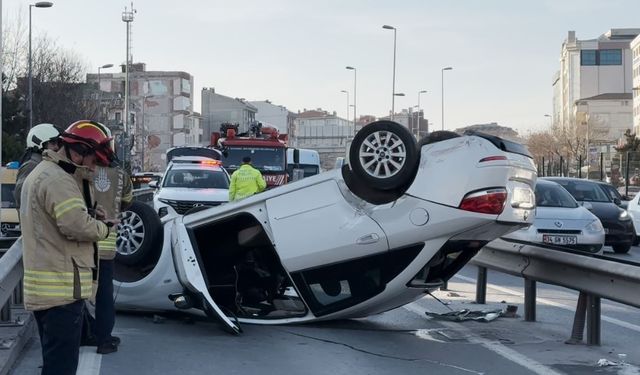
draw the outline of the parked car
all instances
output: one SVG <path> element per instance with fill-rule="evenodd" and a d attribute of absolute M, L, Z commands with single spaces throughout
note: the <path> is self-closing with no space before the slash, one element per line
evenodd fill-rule
<path fill-rule="evenodd" d="M 2 167 L 0 172 L 2 180 L 1 181 L 1 206 L 0 235 L 3 237 L 19 237 L 21 234 L 17 205 L 14 196 L 15 185 L 18 171 L 18 165 L 16 161 L 11 163 L 8 163 L 6 167 Z"/>
<path fill-rule="evenodd" d="M 163 174 L 158 172 L 141 172 L 139 173 L 133 173 L 131 176 L 132 185 L 133 189 L 145 189 L 150 187 L 149 185 L 153 180 L 157 183 L 161 181 Z"/>
<path fill-rule="evenodd" d="M 163 216 L 162 244 L 151 257 L 137 265 L 115 265 L 116 302 L 117 308 L 145 310 L 197 309 L 219 321 L 233 333 L 239 333 L 239 322 L 277 324 L 360 317 L 383 312 L 410 302 L 439 287 L 462 267 L 488 242 L 533 222 L 535 203 L 533 189 L 536 179 L 536 170 L 531 156 L 522 145 L 478 133 L 437 141 L 454 133 L 434 132 L 418 148 L 412 134 L 404 127 L 391 121 L 379 121 L 367 125 L 358 132 L 351 145 L 349 165 L 263 192 L 243 200 L 174 216 Z M 169 183 L 173 171 L 166 171 L 163 182 Z"/>
<path fill-rule="evenodd" d="M 542 179 L 553 181 L 559 184 L 569 192 L 575 199 L 592 212 L 599 218 L 605 230 L 605 246 L 612 246 L 615 253 L 627 253 L 630 249 L 635 240 L 635 232 L 631 218 L 627 211 L 617 205 L 601 186 L 601 182 L 596 182 L 588 180 L 575 178 L 551 177 L 545 177 Z"/>
<path fill-rule="evenodd" d="M 535 220 L 532 226 L 518 230 L 503 238 L 537 244 L 541 246 L 552 245 L 592 253 L 601 252 L 605 241 L 605 232 L 603 226 L 598 218 L 574 199 L 572 195 L 557 183 L 540 179 L 535 185 L 536 207 Z"/>
<path fill-rule="evenodd" d="M 637 194 L 632 200 L 628 202 L 627 211 L 631 217 L 633 222 L 636 235 L 636 238 L 633 244 L 636 246 L 640 244 L 640 194 Z"/>

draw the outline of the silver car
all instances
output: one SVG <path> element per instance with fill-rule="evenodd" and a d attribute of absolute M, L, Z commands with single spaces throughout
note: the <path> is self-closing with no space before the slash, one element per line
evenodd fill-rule
<path fill-rule="evenodd" d="M 558 246 L 590 253 L 596 253 L 601 252 L 605 241 L 605 231 L 599 219 L 586 208 L 581 205 L 561 186 L 555 182 L 539 179 L 536 184 L 535 191 L 537 208 L 535 221 L 532 226 L 513 232 L 503 238 L 508 239 L 537 244 L 537 245 Z"/>

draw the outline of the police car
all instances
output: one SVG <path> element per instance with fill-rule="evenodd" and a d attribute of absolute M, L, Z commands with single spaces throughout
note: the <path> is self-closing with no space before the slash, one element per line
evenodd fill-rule
<path fill-rule="evenodd" d="M 194 208 L 217 206 L 228 201 L 229 176 L 226 170 L 222 167 L 222 163 L 218 160 L 200 156 L 180 156 L 173 158 L 165 172 L 157 193 L 154 197 L 154 208 L 160 218 L 170 215 L 183 215 Z M 152 183 L 151 186 L 157 185 Z"/>

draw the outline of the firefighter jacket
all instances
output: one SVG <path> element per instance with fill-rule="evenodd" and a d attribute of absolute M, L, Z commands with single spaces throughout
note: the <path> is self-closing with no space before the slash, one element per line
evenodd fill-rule
<path fill-rule="evenodd" d="M 239 169 L 232 174 L 229 189 L 229 201 L 234 201 L 243 199 L 262 191 L 266 188 L 266 183 L 260 171 L 254 168 L 249 164 L 242 164 Z"/>
<path fill-rule="evenodd" d="M 20 162 L 20 166 L 17 174 L 15 188 L 14 192 L 14 196 L 18 210 L 20 208 L 21 202 L 20 198 L 23 183 L 26 178 L 33 170 L 42 160 L 42 155 L 39 151 L 35 151 L 32 149 L 30 149 L 25 152 Z"/>
<path fill-rule="evenodd" d="M 97 203 L 103 207 L 106 212 L 107 219 L 113 219 L 118 217 L 118 215 L 130 205 L 133 199 L 132 190 L 132 183 L 128 174 L 122 168 L 106 167 L 97 167 L 94 173 L 94 196 Z M 111 260 L 115 259 L 116 249 L 117 231 L 112 229 L 109 237 L 98 242 L 99 254 L 100 259 Z M 138 239 L 141 243 L 143 238 Z M 124 228 L 126 230 L 131 228 Z"/>
<path fill-rule="evenodd" d="M 97 255 L 94 243 L 107 237 L 110 229 L 102 222 L 95 219 L 89 214 L 85 198 L 91 202 L 88 192 L 90 185 L 89 180 L 81 187 L 78 182 L 91 175 L 87 168 L 75 165 L 65 156 L 66 151 L 63 147 L 59 152 L 45 151 L 43 161 L 29 174 L 24 183 L 21 198 L 20 219 L 23 239 L 24 293 L 25 308 L 29 310 L 43 310 L 53 307 L 68 304 L 80 299 L 93 298 L 93 288 L 97 275 L 96 263 Z"/>

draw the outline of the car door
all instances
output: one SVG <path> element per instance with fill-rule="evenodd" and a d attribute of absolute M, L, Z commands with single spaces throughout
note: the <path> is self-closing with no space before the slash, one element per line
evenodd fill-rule
<path fill-rule="evenodd" d="M 200 265 L 200 260 L 194 249 L 188 232 L 183 222 L 183 217 L 175 218 L 172 228 L 172 249 L 176 272 L 181 283 L 184 287 L 202 298 L 205 310 L 208 315 L 216 317 L 224 327 L 234 334 L 240 333 L 240 327 L 230 320 L 221 310 L 217 305 L 211 296 L 208 290 L 203 269 Z"/>
<path fill-rule="evenodd" d="M 362 210 L 346 201 L 335 180 L 327 180 L 320 183 L 268 199 L 266 203 L 270 226 L 272 230 L 278 254 L 285 268 L 290 272 L 344 261 L 350 259 L 368 256 L 388 250 L 388 243 L 385 234 L 380 226 Z"/>

